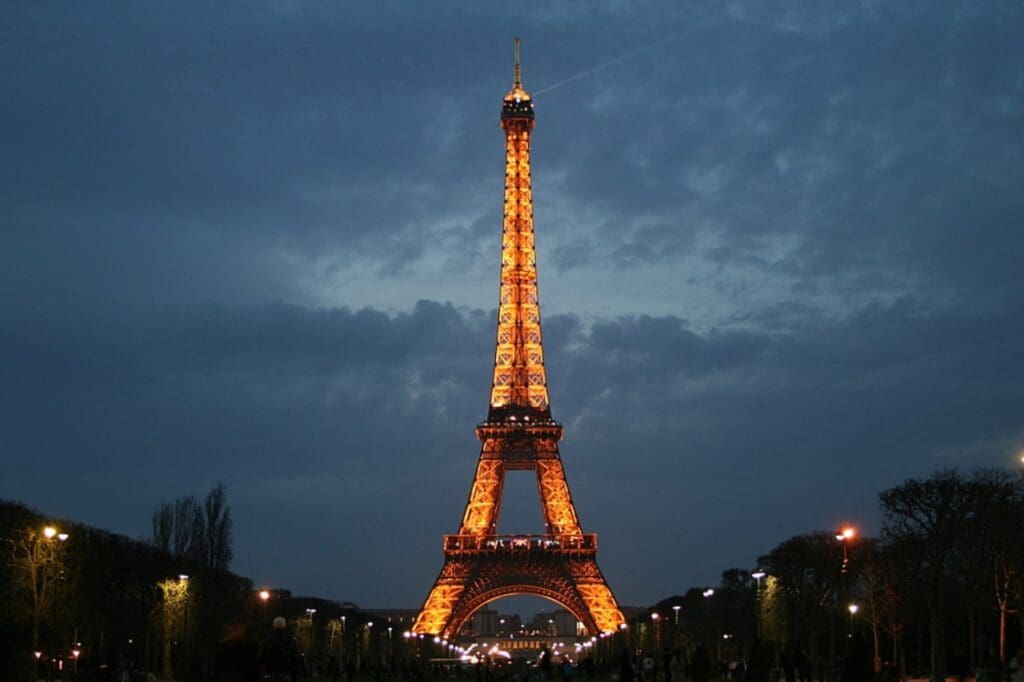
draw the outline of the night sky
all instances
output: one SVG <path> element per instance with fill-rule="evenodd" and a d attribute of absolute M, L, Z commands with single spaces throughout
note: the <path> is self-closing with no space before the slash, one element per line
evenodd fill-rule
<path fill-rule="evenodd" d="M 532 161 L 544 341 L 553 415 L 566 426 L 561 453 L 584 530 L 600 535 L 599 563 L 622 604 L 640 605 L 717 580 L 727 567 L 753 568 L 757 557 L 792 535 L 854 522 L 877 532 L 879 491 L 945 467 L 1016 466 L 1024 440 L 1024 9 L 1018 2 L 785 2 L 345 3 L 281 1 L 0 4 L 0 497 L 141 539 L 159 502 L 226 483 L 235 522 L 235 570 L 260 584 L 372 606 L 419 607 L 442 564 L 441 535 L 458 529 L 479 450 L 473 427 L 486 416 L 495 339 L 504 157 L 499 111 L 512 77 L 512 37 L 522 37 L 524 87 L 537 95 Z M 506 487 L 502 532 L 538 532 L 542 526 L 533 474 L 515 471 Z"/>

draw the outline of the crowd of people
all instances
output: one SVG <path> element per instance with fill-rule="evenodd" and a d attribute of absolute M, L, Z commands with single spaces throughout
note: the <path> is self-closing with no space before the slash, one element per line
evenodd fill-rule
<path fill-rule="evenodd" d="M 373 679 L 420 680 L 458 676 L 465 680 L 467 671 L 478 682 L 502 679 L 512 682 L 545 682 L 612 679 L 621 682 L 709 682 L 713 680 L 734 680 L 740 682 L 876 682 L 892 677 L 892 671 L 857 670 L 851 667 L 840 670 L 829 670 L 820 656 L 812 660 L 797 641 L 790 641 L 780 649 L 758 638 L 743 657 L 727 661 L 716 660 L 705 645 L 698 645 L 689 656 L 683 649 L 654 652 L 623 649 L 610 668 L 599 671 L 592 658 L 586 657 L 578 661 L 556 656 L 544 648 L 533 662 L 524 661 L 497 672 L 487 660 L 479 661 L 471 671 L 425 667 L 419 670 L 414 662 L 400 670 L 377 670 Z M 214 679 L 224 682 L 294 682 L 311 674 L 294 636 L 290 633 L 285 618 L 277 617 L 269 634 L 261 644 L 242 633 L 226 632 L 218 651 L 216 670 L 209 675 L 200 674 L 192 679 Z M 1020 650 L 1002 669 L 977 674 L 978 682 L 1024 682 L 1024 650 Z M 317 672 L 319 678 L 339 682 L 358 679 L 351 661 L 344 667 L 332 655 Z M 126 664 L 117 666 L 114 682 L 135 682 L 130 667 Z"/>

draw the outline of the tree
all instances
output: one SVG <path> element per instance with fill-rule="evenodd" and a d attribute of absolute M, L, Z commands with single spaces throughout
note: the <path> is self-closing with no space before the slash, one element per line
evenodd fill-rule
<path fill-rule="evenodd" d="M 1024 483 L 1020 477 L 998 471 L 988 473 L 993 482 L 997 484 L 1002 492 L 989 500 L 969 522 L 969 531 L 964 536 L 970 540 L 970 547 L 966 547 L 965 574 L 971 585 L 986 584 L 994 588 L 988 599 L 982 599 L 978 609 L 985 613 L 991 604 L 992 594 L 998 614 L 998 656 L 1000 665 L 1007 664 L 1007 632 L 1008 616 L 1018 612 L 1024 574 Z M 981 597 L 985 591 L 970 590 Z"/>
<path fill-rule="evenodd" d="M 839 591 L 841 562 L 833 533 L 817 532 L 812 534 L 796 536 L 783 542 L 766 555 L 759 558 L 759 565 L 765 569 L 773 580 L 772 603 L 780 607 L 786 639 L 807 642 L 812 654 L 820 650 L 820 635 L 823 629 L 829 629 L 831 646 L 834 609 L 822 606 L 832 606 Z"/>
<path fill-rule="evenodd" d="M 881 655 L 880 630 L 889 636 L 891 642 L 892 660 L 900 679 L 906 679 L 906 658 L 903 648 L 903 636 L 907 623 L 906 608 L 903 595 L 912 592 L 918 564 L 915 553 L 899 543 L 887 542 L 874 538 L 863 538 L 858 551 L 859 585 L 869 610 L 874 652 L 873 668 L 877 677 L 881 670 Z"/>
<path fill-rule="evenodd" d="M 202 552 L 200 560 L 203 565 L 218 571 L 226 571 L 233 556 L 232 544 L 233 536 L 233 523 L 230 512 L 230 508 L 227 504 L 225 486 L 219 481 L 208 494 L 203 504 L 204 520 L 201 548 Z"/>
<path fill-rule="evenodd" d="M 184 496 L 172 502 L 163 502 L 152 515 L 153 544 L 179 558 L 195 562 L 205 567 L 220 571 L 227 570 L 232 559 L 233 523 L 224 484 L 219 482 L 209 491 L 201 507 L 193 495 Z"/>
<path fill-rule="evenodd" d="M 39 633 L 42 616 L 46 609 L 56 607 L 56 591 L 58 583 L 64 572 L 64 564 L 62 543 L 68 536 L 63 533 L 58 534 L 51 526 L 44 530 L 28 529 L 17 539 L 12 542 L 12 556 L 15 569 L 13 575 L 17 590 L 21 594 L 31 616 L 32 649 L 39 650 Z"/>
<path fill-rule="evenodd" d="M 187 642 L 189 636 L 187 623 L 190 591 L 190 584 L 186 575 L 178 578 L 169 578 L 157 583 L 162 595 L 161 612 L 162 658 L 162 674 L 165 679 L 173 679 L 173 653 L 172 644 L 178 639 L 183 643 Z M 183 665 L 187 665 L 187 659 L 182 655 Z"/>
<path fill-rule="evenodd" d="M 879 496 L 883 514 L 883 536 L 888 539 L 916 549 L 922 568 L 922 578 L 928 601 L 930 632 L 930 659 L 931 679 L 936 682 L 945 680 L 947 672 L 943 585 L 952 578 L 952 569 L 964 551 L 974 549 L 965 547 L 972 521 L 1001 500 L 1005 501 L 1014 495 L 1014 486 L 1005 475 L 987 470 L 978 470 L 966 478 L 954 470 L 942 470 L 925 479 L 908 479 L 901 485 L 882 492 Z"/>

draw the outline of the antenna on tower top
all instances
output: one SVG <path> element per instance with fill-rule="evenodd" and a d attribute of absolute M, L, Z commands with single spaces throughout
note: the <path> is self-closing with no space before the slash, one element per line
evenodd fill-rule
<path fill-rule="evenodd" d="M 518 37 L 514 39 L 514 79 L 513 88 L 522 88 L 521 78 L 520 55 L 520 40 Z"/>

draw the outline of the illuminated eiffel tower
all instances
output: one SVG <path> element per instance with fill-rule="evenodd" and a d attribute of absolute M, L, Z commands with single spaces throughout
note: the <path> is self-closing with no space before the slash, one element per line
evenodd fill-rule
<path fill-rule="evenodd" d="M 543 358 L 532 210 L 530 136 L 535 123 L 532 97 L 522 88 L 518 39 L 516 40 L 513 87 L 504 97 L 501 118 L 506 140 L 504 212 L 496 353 L 488 417 L 475 430 L 483 445 L 459 533 L 443 537 L 444 565 L 413 627 L 413 633 L 454 637 L 473 612 L 496 599 L 512 595 L 534 595 L 549 599 L 575 615 L 591 634 L 616 630 L 625 620 L 596 562 L 597 536 L 582 531 L 567 484 L 558 447 L 564 429 L 551 417 Z M 498 535 L 497 527 L 505 473 L 510 470 L 535 470 L 546 533 L 538 535 Z"/>

